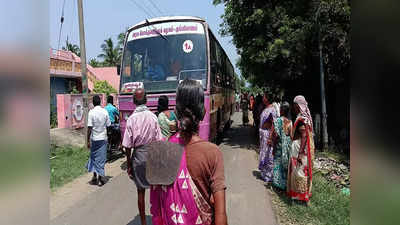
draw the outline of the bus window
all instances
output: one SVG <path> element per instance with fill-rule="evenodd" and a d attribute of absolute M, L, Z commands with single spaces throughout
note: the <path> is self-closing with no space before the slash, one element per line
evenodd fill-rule
<path fill-rule="evenodd" d="M 129 83 L 131 76 L 131 52 L 125 52 L 124 60 L 123 62 L 124 66 L 122 72 L 122 80 L 128 80 Z"/>
<path fill-rule="evenodd" d="M 210 68 L 211 70 L 211 78 L 210 78 L 213 85 L 217 85 L 218 84 L 217 75 L 216 76 L 218 65 L 217 61 L 216 48 L 216 41 L 214 37 L 210 31 L 210 40 L 209 38 L 210 44 L 210 64 L 215 64 Z"/>
<path fill-rule="evenodd" d="M 142 73 L 143 69 L 143 56 L 139 54 L 135 53 L 133 59 L 134 70 L 134 74 L 137 75 L 141 73 Z"/>

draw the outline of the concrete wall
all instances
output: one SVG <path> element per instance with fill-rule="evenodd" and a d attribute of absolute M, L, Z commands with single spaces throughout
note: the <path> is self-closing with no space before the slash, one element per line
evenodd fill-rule
<path fill-rule="evenodd" d="M 83 94 L 57 94 L 57 112 L 58 128 L 65 128 L 78 129 L 84 127 L 85 118 L 83 114 Z M 106 94 L 96 94 L 100 95 L 101 101 L 101 105 L 103 108 L 106 104 L 107 97 Z M 92 103 L 92 99 L 95 94 L 90 94 L 88 104 L 89 102 L 89 111 L 93 107 Z M 114 97 L 114 105 L 118 106 L 118 99 L 116 95 L 112 94 Z"/>
<path fill-rule="evenodd" d="M 60 94 L 64 94 L 69 93 L 71 88 L 70 85 L 75 86 L 78 91 L 80 91 L 80 79 L 78 78 L 72 78 L 54 77 L 50 77 L 50 110 L 53 112 L 57 110 L 57 95 Z"/>

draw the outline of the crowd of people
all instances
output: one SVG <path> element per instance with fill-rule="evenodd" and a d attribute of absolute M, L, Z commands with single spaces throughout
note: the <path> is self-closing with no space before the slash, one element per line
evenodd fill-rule
<path fill-rule="evenodd" d="M 145 213 L 145 191 L 150 188 L 150 198 L 152 221 L 154 225 L 178 224 L 210 224 L 227 225 L 225 194 L 225 184 L 223 155 L 217 146 L 198 137 L 199 125 L 205 114 L 203 87 L 195 81 L 186 79 L 178 85 L 176 96 L 176 106 L 174 110 L 170 110 L 168 96 L 159 96 L 157 113 L 152 113 L 146 105 L 147 101 L 146 93 L 143 88 L 136 89 L 133 95 L 133 103 L 137 106 L 126 122 L 126 127 L 121 144 L 127 160 L 127 173 L 136 185 L 138 197 L 138 206 L 141 224 L 146 224 Z M 265 182 L 285 191 L 292 200 L 300 200 L 308 203 L 311 196 L 312 180 L 312 163 L 314 156 L 313 123 L 307 101 L 300 95 L 295 97 L 292 105 L 285 101 L 281 102 L 270 93 L 255 96 L 245 93 L 236 101 L 243 112 L 243 126 L 249 124 L 248 110 L 252 111 L 254 128 L 258 131 L 260 148 L 259 161 L 260 178 Z M 93 108 L 88 113 L 88 145 L 90 156 L 87 165 L 88 171 L 94 173 L 90 183 L 101 186 L 106 183 L 105 174 L 106 153 L 108 144 L 107 129 L 115 129 L 119 113 L 110 95 L 107 99 L 108 105 L 102 109 L 100 96 L 93 96 Z M 293 124 L 290 118 L 291 110 L 296 117 Z"/>
<path fill-rule="evenodd" d="M 248 110 L 252 111 L 254 124 L 252 124 L 258 134 L 260 151 L 258 167 L 260 171 L 260 177 L 263 181 L 280 189 L 286 192 L 289 197 L 293 200 L 299 200 L 304 202 L 308 205 L 312 192 L 312 164 L 314 156 L 313 123 L 307 100 L 301 95 L 295 97 L 291 106 L 287 101 L 281 102 L 280 99 L 266 91 L 263 95 L 257 95 L 254 99 L 254 95 L 242 94 L 240 100 L 240 107 L 243 113 L 242 123 L 245 127 L 248 122 Z M 295 116 L 294 124 L 291 118 L 291 111 Z"/>
<path fill-rule="evenodd" d="M 176 105 L 175 110 L 169 110 L 168 96 L 160 96 L 158 102 L 158 113 L 152 113 L 146 105 L 147 100 L 145 90 L 141 88 L 135 90 L 133 97 L 133 103 L 137 106 L 126 122 L 126 126 L 122 141 L 122 147 L 127 159 L 127 174 L 135 183 L 138 195 L 138 208 L 142 225 L 146 224 L 145 213 L 145 190 L 150 188 L 150 209 L 152 216 L 152 225 L 182 224 L 227 225 L 224 166 L 222 153 L 216 145 L 201 139 L 198 134 L 200 122 L 205 115 L 203 87 L 196 81 L 186 79 L 179 84 L 176 93 Z M 100 96 L 93 96 L 93 102 L 94 108 L 90 110 L 88 117 L 88 147 L 91 151 L 87 167 L 88 171 L 93 173 L 92 184 L 105 185 L 105 173 L 104 168 L 106 160 L 107 138 L 107 128 L 112 126 L 111 117 L 115 116 L 116 112 L 111 103 L 103 109 L 100 104 Z"/>

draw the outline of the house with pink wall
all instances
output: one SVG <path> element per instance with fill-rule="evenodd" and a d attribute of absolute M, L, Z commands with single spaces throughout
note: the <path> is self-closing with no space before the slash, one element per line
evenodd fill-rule
<path fill-rule="evenodd" d="M 79 56 L 70 51 L 50 49 L 50 64 L 49 68 L 50 78 L 50 104 L 52 112 L 57 112 L 58 123 L 58 127 L 69 128 L 79 128 L 83 126 L 84 119 L 81 114 L 83 111 L 83 100 L 81 94 L 70 94 L 73 89 L 77 90 L 78 93 L 82 93 L 82 88 L 81 61 Z M 119 82 L 120 78 L 117 74 L 117 67 L 103 67 L 95 68 L 87 64 L 88 89 L 90 93 L 92 93 L 95 81 L 107 81 L 115 90 L 119 91 Z M 102 99 L 102 105 L 104 106 L 106 102 L 106 95 L 101 95 Z M 116 95 L 114 95 L 114 101 L 116 105 L 118 104 Z M 93 95 L 90 95 L 89 102 L 90 103 Z"/>

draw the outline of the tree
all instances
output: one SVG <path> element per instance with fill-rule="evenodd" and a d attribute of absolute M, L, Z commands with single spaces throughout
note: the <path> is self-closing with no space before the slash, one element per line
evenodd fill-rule
<path fill-rule="evenodd" d="M 103 59 L 103 62 L 102 62 L 104 66 L 116 66 L 120 61 L 120 55 L 119 51 L 120 51 L 118 46 L 114 46 L 113 40 L 110 38 L 107 39 L 103 41 L 105 42 L 101 45 L 101 48 L 103 53 L 99 54 L 98 57 Z"/>
<path fill-rule="evenodd" d="M 61 48 L 66 51 L 70 51 L 74 53 L 75 54 L 80 57 L 80 49 L 78 45 L 70 43 L 67 39 L 66 41 L 66 45 Z"/>
<path fill-rule="evenodd" d="M 102 66 L 115 66 L 119 64 L 122 58 L 123 48 L 124 47 L 125 35 L 126 32 L 122 32 L 118 34 L 117 39 L 117 43 L 115 46 L 113 39 L 111 38 L 106 39 L 102 45 L 101 44 L 102 53 L 97 56 L 102 59 L 103 59 L 103 62 L 98 62 L 97 60 L 93 59 L 90 61 L 94 64 L 88 63 L 95 67 Z M 125 29 L 128 30 L 128 28 Z"/>
<path fill-rule="evenodd" d="M 223 22 L 220 26 L 220 35 L 231 35 L 240 57 L 237 64 L 243 76 L 252 84 L 272 87 L 279 82 L 296 81 L 297 89 L 316 97 L 320 95 L 323 118 L 324 147 L 327 146 L 328 135 L 326 126 L 325 93 L 325 76 L 330 81 L 342 81 L 349 82 L 350 60 L 350 16 L 351 12 L 350 0 L 267 0 L 246 0 L 240 1 L 214 0 L 214 4 L 225 3 L 225 12 L 222 16 Z M 300 89 L 299 87 L 311 85 L 314 80 L 320 80 L 320 87 L 321 93 L 312 93 L 316 88 Z M 321 73 L 321 77 L 315 75 Z"/>
<path fill-rule="evenodd" d="M 122 33 L 119 33 L 117 40 L 118 38 L 118 46 L 122 48 L 123 48 L 124 44 L 125 34 L 125 32 L 120 32 Z"/>
<path fill-rule="evenodd" d="M 125 33 L 124 34 L 123 32 L 119 34 L 117 38 L 118 40 L 118 56 L 120 60 L 122 57 L 123 49 L 124 45 Z"/>
<path fill-rule="evenodd" d="M 95 81 L 94 84 L 93 92 L 95 93 L 99 93 L 103 94 L 104 93 L 108 95 L 112 93 L 117 93 L 117 91 L 106 81 Z"/>
<path fill-rule="evenodd" d="M 91 65 L 93 67 L 101 67 L 102 65 L 103 64 L 96 59 L 97 58 L 92 58 L 91 60 L 90 58 L 89 65 Z"/>
<path fill-rule="evenodd" d="M 275 1 L 255 0 L 232 1 L 222 0 L 214 0 L 214 4 L 225 3 L 225 12 L 222 16 L 223 22 L 220 26 L 220 35 L 231 35 L 240 56 L 238 66 L 242 74 L 250 83 L 263 85 L 272 80 L 293 80 L 304 79 L 313 69 L 318 68 L 318 61 L 314 60 L 318 53 L 318 36 L 322 42 L 327 77 L 332 80 L 343 79 L 349 74 L 350 58 L 350 5 L 348 0 L 290 0 Z"/>
<path fill-rule="evenodd" d="M 119 33 L 117 38 L 118 42 L 118 56 L 120 60 L 122 57 L 123 50 L 125 38 L 125 35 L 127 31 L 130 28 L 126 27 L 124 32 Z"/>

